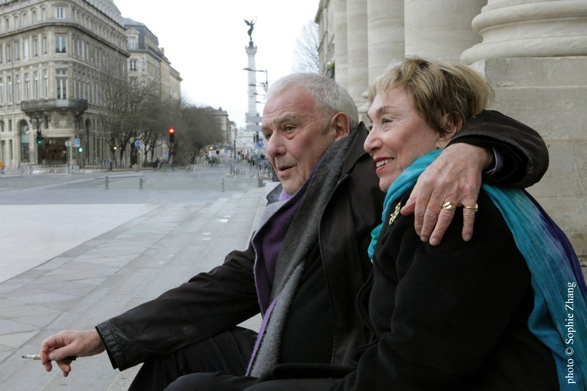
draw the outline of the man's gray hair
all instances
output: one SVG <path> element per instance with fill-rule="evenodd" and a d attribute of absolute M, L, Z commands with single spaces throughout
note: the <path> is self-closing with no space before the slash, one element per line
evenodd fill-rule
<path fill-rule="evenodd" d="M 358 124 L 358 110 L 353 100 L 347 91 L 332 79 L 322 75 L 311 73 L 294 73 L 281 78 L 271 85 L 266 95 L 266 101 L 277 95 L 285 90 L 292 88 L 301 87 L 305 88 L 314 98 L 316 103 L 316 109 L 321 116 L 329 119 L 337 113 L 342 112 L 346 113 L 349 117 L 351 130 Z"/>

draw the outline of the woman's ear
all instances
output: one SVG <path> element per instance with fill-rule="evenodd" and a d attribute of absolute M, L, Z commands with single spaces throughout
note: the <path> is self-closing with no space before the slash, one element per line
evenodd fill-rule
<path fill-rule="evenodd" d="M 442 149 L 445 148 L 452 139 L 458 132 L 462 127 L 463 123 L 463 119 L 460 115 L 455 113 L 451 114 L 447 113 L 441 119 L 441 125 L 443 128 L 444 132 L 441 134 L 439 136 L 436 143 L 436 148 Z"/>
<path fill-rule="evenodd" d="M 334 137 L 334 142 L 344 137 L 348 136 L 350 129 L 350 120 L 347 114 L 343 113 L 344 112 L 339 112 L 331 118 L 330 127 L 333 133 Z"/>

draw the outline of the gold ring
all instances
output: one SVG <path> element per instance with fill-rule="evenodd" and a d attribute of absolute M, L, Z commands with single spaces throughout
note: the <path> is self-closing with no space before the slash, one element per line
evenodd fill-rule
<path fill-rule="evenodd" d="M 478 204 L 473 205 L 475 206 L 469 206 L 463 205 L 463 208 L 466 209 L 473 209 L 475 213 L 478 212 Z"/>
<path fill-rule="evenodd" d="M 447 201 L 442 205 L 442 209 L 445 210 L 454 210 L 456 209 L 456 205 L 453 203 L 449 201 Z"/>

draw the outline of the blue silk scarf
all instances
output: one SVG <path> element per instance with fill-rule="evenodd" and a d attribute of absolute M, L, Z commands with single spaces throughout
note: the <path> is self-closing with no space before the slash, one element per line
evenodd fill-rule
<path fill-rule="evenodd" d="M 528 321 L 530 331 L 551 350 L 556 363 L 560 386 L 560 390 L 587 391 L 587 302 L 587 287 L 576 255 L 567 237 L 529 194 L 522 190 L 500 188 L 483 184 L 482 188 L 501 212 L 514 238 L 516 245 L 526 261 L 531 274 L 531 282 L 535 296 L 534 307 Z M 382 221 L 386 221 L 391 211 L 391 205 L 414 186 L 419 176 L 435 159 L 442 152 L 438 150 L 419 158 L 399 176 L 389 189 L 385 198 Z M 382 223 L 373 230 L 369 253 L 372 260 L 375 246 L 384 223 Z"/>

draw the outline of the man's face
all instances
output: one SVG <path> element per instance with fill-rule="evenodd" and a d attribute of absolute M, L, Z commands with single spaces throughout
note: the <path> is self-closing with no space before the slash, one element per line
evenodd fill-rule
<path fill-rule="evenodd" d="M 298 191 L 309 176 L 317 162 L 336 138 L 336 132 L 330 128 L 330 118 L 321 118 L 315 109 L 314 98 L 303 88 L 295 87 L 283 91 L 269 100 L 264 106 L 262 129 L 267 142 L 267 152 L 271 163 L 286 193 L 291 195 Z"/>

